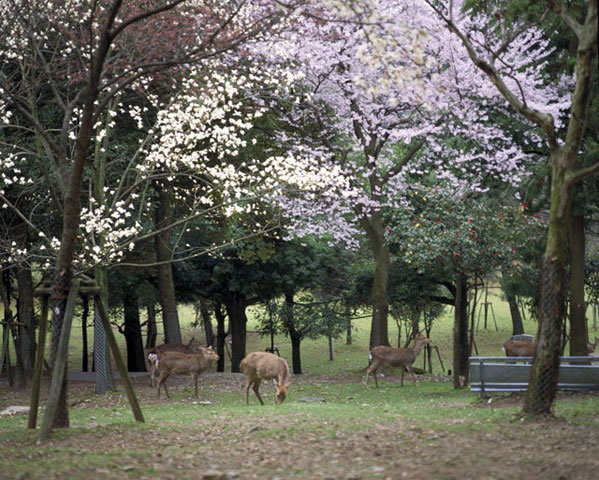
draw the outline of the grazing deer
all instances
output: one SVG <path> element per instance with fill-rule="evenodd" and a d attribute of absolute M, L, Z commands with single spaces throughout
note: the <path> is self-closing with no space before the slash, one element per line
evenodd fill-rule
<path fill-rule="evenodd" d="M 394 367 L 400 367 L 401 382 L 401 386 L 403 386 L 404 375 L 406 367 L 412 377 L 415 385 L 417 385 L 412 366 L 420 352 L 424 344 L 430 344 L 431 340 L 420 334 L 417 334 L 414 339 L 414 346 L 411 348 L 395 348 L 381 345 L 371 349 L 369 357 L 370 361 L 366 371 L 365 385 L 368 387 L 368 379 L 371 372 L 374 377 L 376 387 L 378 388 L 378 382 L 376 372 L 380 365 L 385 364 Z"/>
<path fill-rule="evenodd" d="M 154 347 L 148 350 L 147 355 L 150 372 L 150 380 L 152 388 L 156 386 L 156 370 L 157 372 L 156 363 L 156 359 L 160 357 L 161 354 L 168 351 L 172 352 L 189 353 L 196 353 L 200 347 L 197 346 L 198 342 L 193 336 L 187 344 L 162 344 Z"/>
<path fill-rule="evenodd" d="M 587 341 L 587 350 L 588 354 L 590 354 L 594 353 L 597 348 L 597 347 L 599 344 L 599 338 L 595 336 L 594 341 L 595 339 L 594 343 Z"/>
<path fill-rule="evenodd" d="M 285 400 L 289 385 L 289 368 L 286 361 L 278 356 L 267 352 L 253 352 L 246 356 L 241 362 L 240 366 L 242 371 L 246 376 L 246 405 L 249 405 L 249 390 L 251 386 L 262 406 L 264 403 L 259 392 L 260 384 L 262 380 L 276 379 L 276 404 L 280 404 Z"/>
<path fill-rule="evenodd" d="M 536 344 L 531 343 L 526 341 L 516 340 L 510 340 L 503 345 L 502 349 L 507 357 L 534 357 L 536 353 Z"/>
<path fill-rule="evenodd" d="M 170 398 L 167 387 L 165 382 L 171 374 L 190 374 L 194 380 L 195 392 L 195 397 L 198 397 L 198 378 L 200 374 L 210 368 L 212 362 L 219 360 L 219 355 L 213 351 L 211 347 L 202 348 L 200 353 L 184 353 L 168 351 L 162 353 L 158 358 L 157 354 L 150 354 L 156 356 L 154 360 L 159 373 L 157 384 L 158 388 L 157 394 L 160 399 L 160 390 L 163 385 L 167 397 Z"/>

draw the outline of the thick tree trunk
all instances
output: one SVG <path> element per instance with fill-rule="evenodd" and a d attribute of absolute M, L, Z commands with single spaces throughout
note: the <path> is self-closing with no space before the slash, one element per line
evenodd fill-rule
<path fill-rule="evenodd" d="M 24 325 L 19 327 L 19 336 L 21 339 L 24 367 L 27 373 L 33 372 L 36 350 L 36 342 L 35 335 L 36 325 L 34 313 L 34 295 L 32 274 L 30 268 L 19 268 L 16 274 L 18 293 L 18 312 L 19 322 Z"/>
<path fill-rule="evenodd" d="M 126 292 L 123 299 L 124 313 L 124 334 L 126 342 L 128 371 L 143 372 L 147 371 L 144 357 L 143 341 L 141 331 L 140 316 L 138 298 L 135 292 Z"/>
<path fill-rule="evenodd" d="M 598 4 L 596 0 L 588 3 L 587 13 L 583 25 L 579 24 L 574 28 L 578 41 L 576 53 L 576 83 L 573 91 L 570 115 L 565 141 L 561 146 L 549 134 L 552 168 L 551 200 L 547 241 L 541 272 L 541 299 L 537 352 L 531 373 L 528 392 L 525 398 L 523 412 L 534 415 L 549 415 L 555 398 L 559 367 L 560 341 L 563 325 L 565 290 L 564 279 L 568 236 L 567 231 L 570 224 L 572 187 L 583 177 L 594 172 L 595 165 L 586 170 L 581 168 L 578 157 L 587 121 L 597 52 L 598 42 L 597 26 Z"/>
<path fill-rule="evenodd" d="M 375 212 L 370 219 L 362 219 L 361 224 L 366 231 L 368 236 L 375 263 L 375 267 L 374 280 L 371 294 L 373 305 L 370 341 L 370 348 L 379 345 L 390 345 L 388 335 L 388 315 L 389 305 L 387 292 L 390 266 L 391 260 L 389 248 L 386 244 L 384 234 L 384 228 L 380 212 Z"/>
<path fill-rule="evenodd" d="M 217 323 L 216 351 L 219 356 L 219 359 L 217 363 L 217 372 L 224 372 L 225 360 L 225 340 L 227 335 L 225 325 L 225 315 L 223 314 L 222 305 L 218 303 L 215 303 L 214 310 Z"/>
<path fill-rule="evenodd" d="M 466 376 L 468 371 L 469 352 L 468 331 L 468 324 L 467 305 L 468 301 L 467 294 L 467 278 L 462 274 L 457 274 L 456 281 L 455 311 L 454 330 L 453 353 L 453 374 L 454 388 L 460 388 L 463 386 L 459 376 Z"/>
<path fill-rule="evenodd" d="M 232 349 L 231 372 L 240 372 L 240 363 L 246 355 L 247 320 L 246 311 L 246 299 L 240 293 L 236 293 L 230 298 L 226 300 L 226 306 L 231 329 L 232 341 Z"/>
<path fill-rule="evenodd" d="M 537 353 L 532 367 L 529 388 L 524 403 L 523 412 L 534 415 L 549 415 L 556 394 L 559 365 L 560 348 L 564 317 L 566 292 L 565 283 L 565 267 L 567 252 L 568 230 L 570 223 L 571 194 L 565 187 L 566 170 L 563 166 L 565 160 L 559 156 L 559 152 L 554 152 L 553 164 L 552 193 L 547 244 L 541 268 L 540 314 L 537 341 Z"/>
<path fill-rule="evenodd" d="M 584 217 L 577 215 L 572 215 L 570 222 L 569 240 L 570 250 L 570 275 L 569 279 L 570 301 L 570 355 L 579 356 L 583 356 L 587 355 L 587 345 L 588 333 L 586 317 L 586 309 L 584 285 L 584 264 L 585 250 Z"/>
<path fill-rule="evenodd" d="M 155 213 L 155 222 L 157 230 L 163 230 L 155 236 L 155 243 L 156 259 L 158 264 L 157 269 L 157 280 L 162 311 L 164 333 L 165 339 L 165 343 L 173 343 L 178 344 L 182 342 L 175 292 L 171 260 L 170 230 L 167 228 L 170 222 L 170 198 L 168 190 L 165 186 L 158 186 L 159 198 L 157 207 Z"/>

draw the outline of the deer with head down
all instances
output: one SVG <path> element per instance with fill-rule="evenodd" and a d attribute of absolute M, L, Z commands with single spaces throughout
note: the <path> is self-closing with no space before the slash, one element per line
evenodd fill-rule
<path fill-rule="evenodd" d="M 162 385 L 167 397 L 170 397 L 165 382 L 171 374 L 189 374 L 194 381 L 195 391 L 195 397 L 198 397 L 198 378 L 200 374 L 210 368 L 213 361 L 218 361 L 219 356 L 211 347 L 201 348 L 200 353 L 184 353 L 168 351 L 162 353 L 159 358 L 155 353 L 156 358 L 154 358 L 159 374 L 157 383 L 158 387 L 157 394 L 159 398 Z"/>
<path fill-rule="evenodd" d="M 259 392 L 259 388 L 262 380 L 276 380 L 276 403 L 281 404 L 285 399 L 287 395 L 289 384 L 289 368 L 287 362 L 278 356 L 267 352 L 252 352 L 242 360 L 240 365 L 241 371 L 246 375 L 246 405 L 249 405 L 249 389 L 251 387 L 262 405 L 264 404 Z"/>
<path fill-rule="evenodd" d="M 401 387 L 403 384 L 405 369 L 407 368 L 413 380 L 415 385 L 417 385 L 412 366 L 419 354 L 422 348 L 426 344 L 430 344 L 431 340 L 418 333 L 414 338 L 414 346 L 411 348 L 395 348 L 381 345 L 372 348 L 369 355 L 370 361 L 366 371 L 365 385 L 368 387 L 368 383 L 369 375 L 372 373 L 374 377 L 376 387 L 378 388 L 378 382 L 376 373 L 378 368 L 384 364 L 394 367 L 400 367 Z"/>
<path fill-rule="evenodd" d="M 156 365 L 156 361 L 164 352 L 195 353 L 200 349 L 198 342 L 193 336 L 187 344 L 162 344 L 153 347 L 147 351 L 147 357 L 149 366 L 151 386 L 156 386 L 157 370 Z"/>

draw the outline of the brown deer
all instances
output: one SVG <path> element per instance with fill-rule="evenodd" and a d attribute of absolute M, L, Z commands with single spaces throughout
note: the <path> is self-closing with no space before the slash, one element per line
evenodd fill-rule
<path fill-rule="evenodd" d="M 531 343 L 526 341 L 518 340 L 510 340 L 501 347 L 507 357 L 534 357 L 536 353 L 536 344 Z"/>
<path fill-rule="evenodd" d="M 368 379 L 371 372 L 374 377 L 376 387 L 378 388 L 378 382 L 376 373 L 379 366 L 385 364 L 394 367 L 400 367 L 401 383 L 401 387 L 403 384 L 405 369 L 407 368 L 413 380 L 415 385 L 417 385 L 412 366 L 419 354 L 422 348 L 426 344 L 430 344 L 431 340 L 420 334 L 416 334 L 414 341 L 414 346 L 411 348 L 395 348 L 381 345 L 371 349 L 369 357 L 370 361 L 366 371 L 365 385 L 368 387 Z"/>
<path fill-rule="evenodd" d="M 156 361 L 162 353 L 169 351 L 171 352 L 190 353 L 196 353 L 201 347 L 197 346 L 198 342 L 193 336 L 187 344 L 162 344 L 154 347 L 148 350 L 146 355 L 147 355 L 150 373 L 150 382 L 152 387 L 156 387 L 156 380 L 157 374 Z"/>
<path fill-rule="evenodd" d="M 276 404 L 281 404 L 286 398 L 289 385 L 289 368 L 287 362 L 278 356 L 267 352 L 252 352 L 243 359 L 240 364 L 241 370 L 246 375 L 246 405 L 249 405 L 249 390 L 251 386 L 262 406 L 264 403 L 259 392 L 260 384 L 262 380 L 276 379 Z"/>
<path fill-rule="evenodd" d="M 163 353 L 154 360 L 159 373 L 157 384 L 158 384 L 157 394 L 159 399 L 162 385 L 167 397 L 170 398 L 167 387 L 165 382 L 172 373 L 181 375 L 190 374 L 194 381 L 195 393 L 195 397 L 198 397 L 198 378 L 200 374 L 210 368 L 212 362 L 219 360 L 219 355 L 210 348 L 212 347 L 202 348 L 201 353 L 184 353 L 168 351 Z"/>
<path fill-rule="evenodd" d="M 595 336 L 594 341 L 595 339 L 594 343 L 587 341 L 587 350 L 588 354 L 590 354 L 594 353 L 597 348 L 597 347 L 599 344 L 599 338 Z"/>

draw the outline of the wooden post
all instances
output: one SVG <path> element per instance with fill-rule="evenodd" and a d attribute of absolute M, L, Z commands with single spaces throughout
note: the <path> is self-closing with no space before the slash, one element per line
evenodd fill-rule
<path fill-rule="evenodd" d="M 129 376 L 127 368 L 124 362 L 117 344 L 101 299 L 100 295 L 94 296 L 95 306 L 99 313 L 113 357 L 119 371 L 122 382 L 127 394 L 130 405 L 136 421 L 140 422 L 144 422 L 144 420 L 142 412 L 134 392 L 131 380 Z"/>
<path fill-rule="evenodd" d="M 60 335 L 59 343 L 55 363 L 53 366 L 52 379 L 48 400 L 46 405 L 46 409 L 38 438 L 40 442 L 46 440 L 49 436 L 56 414 L 58 402 L 62 387 L 67 365 L 68 355 L 68 347 L 75 303 L 79 290 L 80 280 L 75 280 L 70 289 L 66 304 L 62 329 Z"/>
<path fill-rule="evenodd" d="M 47 331 L 48 307 L 49 297 L 45 295 L 42 298 L 40 325 L 38 344 L 36 355 L 32 388 L 28 424 L 28 428 L 32 429 L 36 428 L 40 391 L 43 368 L 44 354 Z"/>

